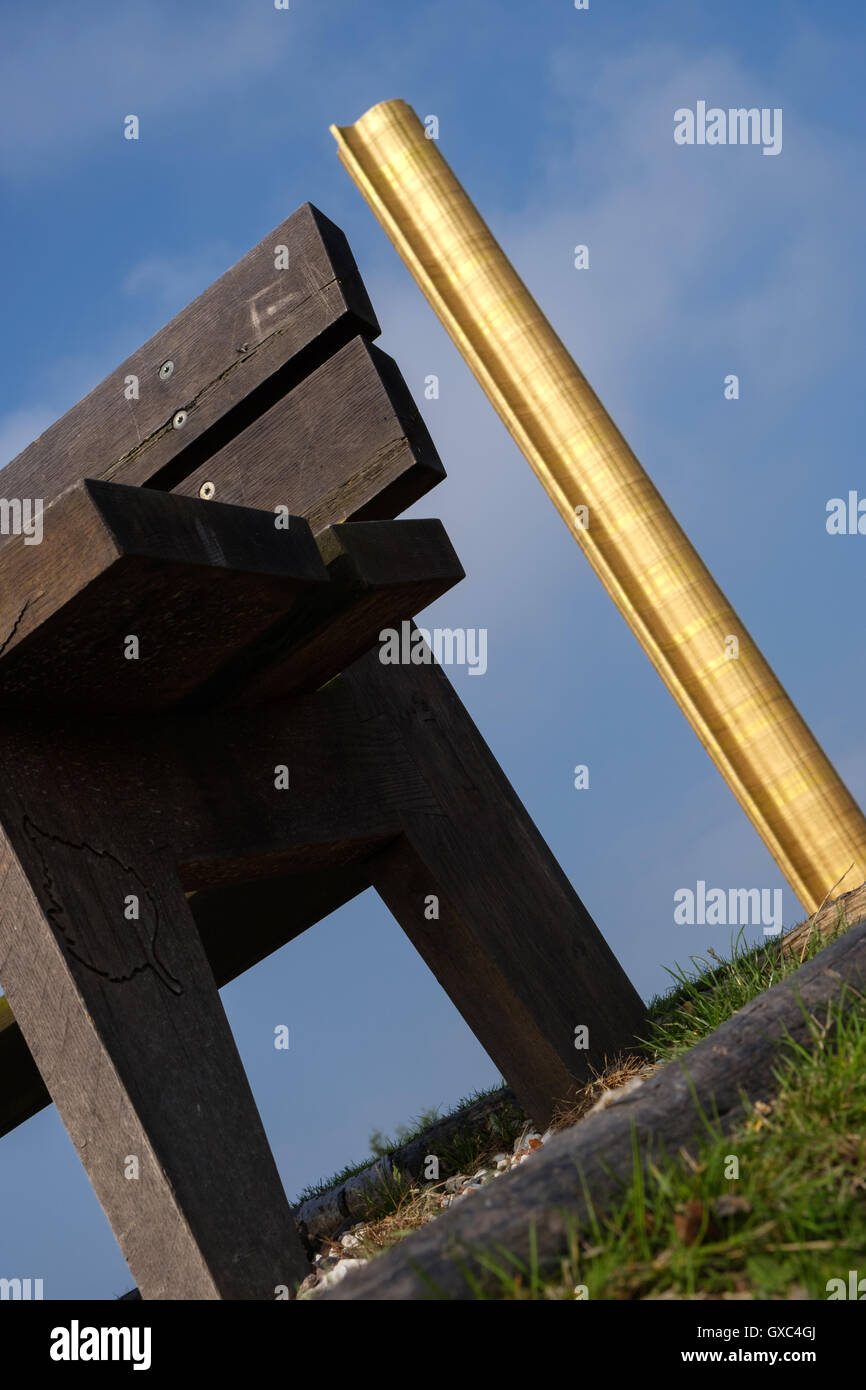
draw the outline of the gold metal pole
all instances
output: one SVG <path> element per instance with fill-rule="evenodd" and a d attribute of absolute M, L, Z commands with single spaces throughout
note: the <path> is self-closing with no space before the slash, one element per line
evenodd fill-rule
<path fill-rule="evenodd" d="M 813 912 L 832 889 L 841 894 L 866 880 L 866 819 L 617 428 L 506 257 L 412 109 L 401 100 L 372 107 L 353 127 L 332 127 L 341 158 L 578 541 L 601 580 L 806 909 Z"/>

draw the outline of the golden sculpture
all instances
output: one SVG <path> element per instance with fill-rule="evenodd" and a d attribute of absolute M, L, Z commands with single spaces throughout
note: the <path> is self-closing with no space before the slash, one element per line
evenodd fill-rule
<path fill-rule="evenodd" d="M 628 445 L 510 263 L 412 109 L 402 100 L 377 104 L 352 127 L 332 127 L 340 157 L 582 547 L 588 559 L 806 909 L 813 912 L 831 891 L 842 893 L 866 880 L 866 819 Z"/>

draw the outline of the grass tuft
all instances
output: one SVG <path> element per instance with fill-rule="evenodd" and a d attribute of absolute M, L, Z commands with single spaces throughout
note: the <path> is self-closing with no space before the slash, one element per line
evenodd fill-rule
<path fill-rule="evenodd" d="M 779 1090 L 772 1104 L 751 1105 L 742 1124 L 728 1136 L 711 1131 L 690 1151 L 649 1164 L 645 1174 L 636 1155 L 631 1183 L 618 1205 L 603 1218 L 592 1212 L 588 1231 L 569 1231 L 569 1253 L 555 1273 L 510 1256 L 487 1262 L 483 1296 L 500 1300 L 574 1300 L 581 1285 L 592 1299 L 827 1299 L 829 1280 L 847 1280 L 849 1269 L 866 1269 L 866 998 L 851 991 L 844 1002 L 828 1008 L 823 1018 L 810 1018 L 810 1046 L 783 1041 L 778 1072 Z M 469 1295 L 479 1296 L 477 1274 Z"/>

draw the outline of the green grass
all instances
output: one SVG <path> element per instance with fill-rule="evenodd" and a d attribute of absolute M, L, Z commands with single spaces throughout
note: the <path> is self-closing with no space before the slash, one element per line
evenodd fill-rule
<path fill-rule="evenodd" d="M 780 1092 L 769 1115 L 752 1112 L 736 1136 L 722 1137 L 708 1121 L 704 1140 L 686 1160 L 665 1160 L 645 1173 L 636 1162 L 632 1182 L 614 1211 L 593 1215 L 590 1231 L 571 1232 L 569 1255 L 554 1273 L 506 1252 L 481 1257 L 481 1273 L 462 1266 L 470 1297 L 504 1299 L 574 1299 L 575 1285 L 587 1285 L 590 1298 L 692 1297 L 696 1292 L 773 1298 L 788 1297 L 793 1289 L 806 1290 L 809 1297 L 826 1297 L 826 1281 L 857 1267 L 866 1276 L 866 1180 L 859 1177 L 866 1153 L 866 1043 L 866 1009 L 856 1000 L 845 1012 L 834 1011 L 821 1026 L 811 1024 L 813 1047 L 780 1049 Z M 671 991 L 650 1001 L 643 1055 L 650 1064 L 661 1065 L 687 1052 L 756 996 L 794 972 L 845 928 L 841 917 L 833 935 L 815 936 L 802 955 L 783 956 L 780 940 L 748 948 L 742 932 L 731 943 L 729 958 L 691 956 L 688 968 L 673 966 Z M 525 1119 L 512 1107 L 504 1107 L 479 1130 L 460 1125 L 445 1146 L 437 1145 L 441 1178 L 477 1169 L 499 1148 L 509 1150 Z M 375 1255 L 407 1234 L 423 1219 L 424 1187 L 398 1172 L 369 1191 L 365 1221 L 384 1223 Z M 440 1114 L 428 1110 L 390 1139 L 376 1131 L 371 1136 L 371 1157 L 306 1190 L 299 1199 L 322 1192 L 424 1133 Z M 504 1085 L 460 1100 L 448 1114 L 455 1115 L 476 1100 L 497 1095 Z M 713 1203 L 731 1195 L 742 1199 L 730 1216 Z M 730 1155 L 739 1159 L 739 1178 L 724 1176 Z"/>
<path fill-rule="evenodd" d="M 537 1256 L 525 1262 L 506 1252 L 481 1258 L 481 1275 L 463 1268 L 472 1297 L 499 1300 L 574 1300 L 576 1286 L 585 1286 L 591 1299 L 634 1299 L 728 1295 L 761 1299 L 826 1298 L 829 1279 L 846 1279 L 850 1268 L 866 1273 L 866 1000 L 850 992 L 844 1004 L 831 1007 L 820 1021 L 810 1020 L 810 1045 L 782 1042 L 777 1073 L 779 1088 L 771 1107 L 750 1108 L 738 1130 L 724 1137 L 709 1124 L 703 1140 L 684 1158 L 670 1158 L 643 1171 L 635 1160 L 632 1181 L 614 1210 L 593 1214 L 588 1230 L 570 1232 L 570 1251 L 555 1273 L 540 1268 Z M 738 1160 L 739 1177 L 725 1176 L 734 1171 L 732 1159 Z"/>
<path fill-rule="evenodd" d="M 701 1041 L 752 999 L 791 974 L 845 929 L 841 919 L 832 935 L 813 936 L 801 960 L 799 955 L 783 956 L 780 942 L 752 947 L 745 946 L 742 931 L 732 940 L 730 958 L 723 961 L 710 950 L 710 958 L 690 956 L 691 970 L 676 966 L 668 971 L 675 983 L 670 992 L 653 999 L 649 1006 L 650 1030 L 646 1040 L 648 1057 L 657 1064 L 670 1061 Z"/>

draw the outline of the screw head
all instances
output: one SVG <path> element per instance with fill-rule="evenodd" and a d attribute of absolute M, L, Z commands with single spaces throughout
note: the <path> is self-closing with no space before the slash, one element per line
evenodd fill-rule
<path fill-rule="evenodd" d="M 206 481 L 201 486 L 199 490 L 199 497 L 205 500 L 211 500 L 215 494 L 215 484 L 211 481 Z"/>
<path fill-rule="evenodd" d="M 172 360 L 168 360 L 160 366 L 158 373 L 160 379 L 165 380 L 169 378 L 173 372 L 174 368 L 174 364 Z"/>
<path fill-rule="evenodd" d="M 183 427 L 187 420 L 187 412 L 184 410 L 179 410 L 174 416 L 172 422 L 174 428 L 179 429 Z"/>

